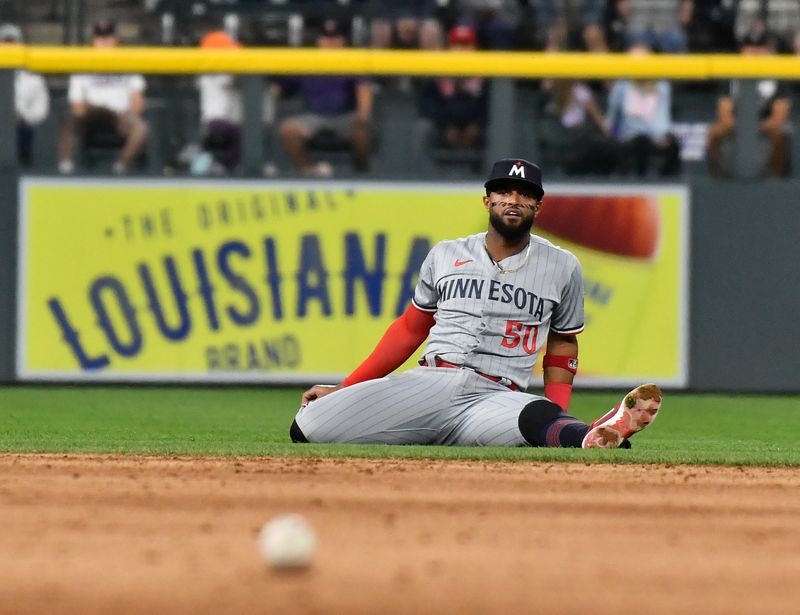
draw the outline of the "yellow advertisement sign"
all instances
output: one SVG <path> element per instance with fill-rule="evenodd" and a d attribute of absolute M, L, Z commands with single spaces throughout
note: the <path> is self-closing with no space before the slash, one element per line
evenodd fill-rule
<path fill-rule="evenodd" d="M 338 382 L 369 353 L 385 329 L 408 305 L 422 260 L 436 242 L 486 230 L 487 222 L 479 186 L 462 184 L 310 183 L 207 181 L 101 181 L 24 179 L 21 186 L 20 225 L 19 322 L 17 368 L 20 379 L 100 381 L 107 380 Z M 576 187 L 550 187 L 535 231 L 574 252 L 582 262 L 586 281 L 587 330 L 581 335 L 581 382 L 591 386 L 632 382 L 647 378 L 664 384 L 685 385 L 685 281 L 686 193 L 679 187 L 610 190 L 608 186 Z"/>

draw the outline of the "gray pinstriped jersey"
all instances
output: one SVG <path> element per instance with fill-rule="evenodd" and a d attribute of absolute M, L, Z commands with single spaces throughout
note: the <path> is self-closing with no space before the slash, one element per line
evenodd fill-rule
<path fill-rule="evenodd" d="M 584 328 L 583 279 L 580 264 L 573 254 L 538 236 L 531 235 L 531 250 L 526 262 L 526 249 L 501 261 L 500 265 L 509 271 L 501 272 L 493 263 L 485 248 L 485 232 L 463 238 L 441 242 L 434 246 L 424 261 L 412 301 L 420 309 L 435 313 L 435 324 L 431 329 L 424 352 L 426 356 L 436 355 L 445 361 L 466 366 L 483 373 L 507 378 L 523 390 L 527 388 L 536 360 L 550 330 L 566 334 L 580 333 Z"/>

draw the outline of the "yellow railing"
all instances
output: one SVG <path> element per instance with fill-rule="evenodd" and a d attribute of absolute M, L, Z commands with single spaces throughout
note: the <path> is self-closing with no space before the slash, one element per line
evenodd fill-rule
<path fill-rule="evenodd" d="M 311 48 L 258 48 L 234 50 L 203 50 L 195 48 L 136 47 L 101 50 L 85 47 L 5 46 L 0 49 L 0 68 L 23 68 L 43 73 L 102 72 L 134 72 L 152 74 L 227 72 L 273 75 L 300 74 L 411 75 L 421 76 L 442 75 L 473 75 L 524 78 L 570 78 L 660 77 L 673 79 L 760 78 L 800 79 L 800 56 L 750 56 L 711 54 L 633 56 L 626 54 L 545 53 L 539 52 L 436 52 L 358 49 L 322 50 Z"/>

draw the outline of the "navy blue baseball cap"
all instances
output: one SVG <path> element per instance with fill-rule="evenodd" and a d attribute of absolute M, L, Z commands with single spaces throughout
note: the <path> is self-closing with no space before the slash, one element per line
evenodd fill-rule
<path fill-rule="evenodd" d="M 496 161 L 493 166 L 491 173 L 484 185 L 487 190 L 491 191 L 498 186 L 507 182 L 512 182 L 525 184 L 534 189 L 538 199 L 541 199 L 544 193 L 542 185 L 542 178 L 541 169 L 535 164 L 520 158 L 507 158 Z"/>

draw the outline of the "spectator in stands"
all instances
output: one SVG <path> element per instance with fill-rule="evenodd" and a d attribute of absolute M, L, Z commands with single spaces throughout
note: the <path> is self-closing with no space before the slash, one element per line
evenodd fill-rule
<path fill-rule="evenodd" d="M 651 158 L 656 156 L 662 159 L 659 175 L 668 176 L 677 174 L 680 169 L 680 149 L 676 137 L 670 132 L 671 124 L 671 86 L 668 80 L 634 80 L 624 79 L 615 81 L 609 95 L 606 124 L 621 146 L 620 152 L 621 172 L 628 172 L 633 170 L 637 176 L 645 176 L 649 170 Z M 643 54 L 651 52 L 648 47 L 640 44 L 631 48 L 630 54 Z"/>
<path fill-rule="evenodd" d="M 606 37 L 603 27 L 603 21 L 606 8 L 606 0 L 537 0 L 537 22 L 546 32 L 546 50 L 551 51 L 560 51 L 579 47 L 592 52 L 602 52 L 607 51 L 607 44 Z M 575 33 L 579 33 L 580 45 L 574 44 Z"/>
<path fill-rule="evenodd" d="M 736 8 L 734 0 L 694 0 L 691 22 L 688 33 L 690 51 L 703 53 L 722 52 L 735 52 L 738 48 L 738 43 L 734 31 Z"/>
<path fill-rule="evenodd" d="M 74 137 L 78 135 L 84 143 L 93 141 L 100 135 L 115 135 L 125 140 L 118 159 L 113 163 L 113 171 L 117 174 L 126 174 L 147 141 L 148 126 L 142 116 L 145 105 L 145 79 L 139 74 L 99 74 L 75 74 L 70 76 L 68 90 L 69 112 L 61 127 L 59 149 L 59 172 L 66 174 L 74 173 L 73 150 Z M 96 22 L 93 28 L 92 45 L 99 52 L 116 47 L 119 43 L 114 22 L 104 19 Z"/>
<path fill-rule="evenodd" d="M 396 0 L 390 3 L 379 3 L 380 13 L 373 20 L 371 24 L 371 38 L 372 46 L 378 48 L 388 48 L 411 49 L 418 48 L 430 50 L 442 48 L 442 30 L 436 15 L 438 4 L 435 0 Z"/>
<path fill-rule="evenodd" d="M 789 173 L 790 153 L 790 133 L 789 120 L 791 108 L 791 102 L 786 84 L 770 79 L 758 81 L 756 89 L 759 97 L 759 133 L 765 145 L 767 162 L 764 174 L 775 178 L 784 177 Z M 733 163 L 730 146 L 736 130 L 735 113 L 735 102 L 738 92 L 738 82 L 734 79 L 727 87 L 727 92 L 718 99 L 716 121 L 709 127 L 707 157 L 710 172 L 714 177 L 731 176 L 733 172 Z M 771 39 L 763 21 L 756 21 L 753 28 L 743 40 L 741 44 L 740 53 L 747 55 L 766 55 L 774 53 L 774 39 Z"/>
<path fill-rule="evenodd" d="M 530 7 L 528 0 L 451 0 L 449 21 L 453 25 L 468 25 L 475 29 L 479 47 L 491 50 L 505 50 L 514 48 L 518 33 L 518 28 L 525 22 L 525 18 Z"/>
<path fill-rule="evenodd" d="M 200 98 L 200 113 L 203 153 L 192 162 L 192 170 L 194 174 L 233 172 L 241 160 L 241 134 L 243 115 L 242 99 L 234 76 L 230 74 L 215 73 L 199 75 L 197 82 Z M 225 32 L 218 30 L 210 32 L 203 37 L 200 44 L 202 49 L 236 49 L 241 46 Z"/>
<path fill-rule="evenodd" d="M 15 71 L 15 81 L 14 85 L 17 139 L 17 151 L 19 163 L 24 167 L 30 167 L 32 160 L 32 153 L 34 133 L 34 127 L 45 119 L 49 111 L 49 93 L 43 76 L 20 69 Z M 4 45 L 22 44 L 22 33 L 19 27 L 14 24 L 7 23 L 0 26 L 0 42 Z"/>
<path fill-rule="evenodd" d="M 590 174 L 607 175 L 616 170 L 619 147 L 609 133 L 603 114 L 589 86 L 583 82 L 566 79 L 551 81 L 548 86 L 550 98 L 545 108 L 545 112 L 539 123 L 540 138 L 544 149 L 555 154 L 567 174 L 582 175 Z"/>
<path fill-rule="evenodd" d="M 473 149 L 482 144 L 487 117 L 487 81 L 481 77 L 456 78 L 452 77 L 444 77 L 423 80 L 420 90 L 419 108 L 420 118 L 417 125 L 416 144 L 421 175 L 428 176 L 433 174 L 433 150 L 438 143 L 453 149 L 464 150 Z M 477 35 L 475 29 L 465 24 L 452 28 L 448 34 L 448 49 L 454 52 L 465 51 L 473 51 L 477 49 Z"/>
<path fill-rule="evenodd" d="M 283 95 L 299 89 L 302 93 L 307 107 L 307 113 L 286 119 L 279 125 L 279 133 L 284 149 L 296 168 L 305 175 L 321 177 L 332 177 L 333 169 L 328 161 L 313 162 L 309 154 L 308 147 L 311 140 L 324 137 L 346 142 L 351 150 L 355 172 L 367 172 L 371 150 L 373 93 L 372 85 L 364 79 L 344 76 L 315 76 L 286 80 L 277 86 L 277 93 Z M 323 49 L 338 49 L 345 46 L 345 34 L 337 21 L 329 19 L 323 23 L 322 29 L 317 38 L 317 46 Z"/>
<path fill-rule="evenodd" d="M 617 0 L 616 9 L 621 16 L 625 26 L 627 43 L 629 48 L 636 45 L 643 45 L 663 53 L 682 53 L 688 50 L 687 29 L 692 21 L 693 0 Z"/>
<path fill-rule="evenodd" d="M 735 32 L 738 40 L 742 40 L 758 27 L 758 23 L 763 22 L 771 38 L 771 45 L 777 50 L 790 51 L 796 31 L 800 31 L 800 2 L 796 0 L 739 0 L 736 5 Z"/>

